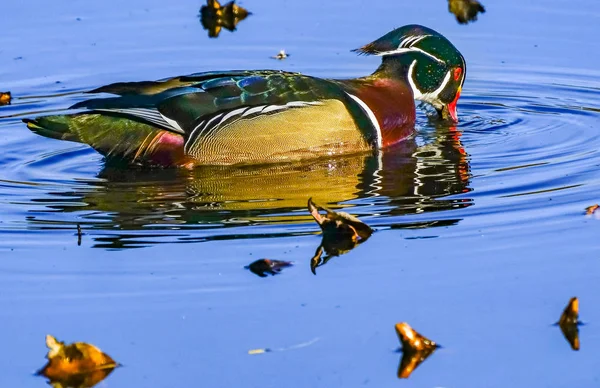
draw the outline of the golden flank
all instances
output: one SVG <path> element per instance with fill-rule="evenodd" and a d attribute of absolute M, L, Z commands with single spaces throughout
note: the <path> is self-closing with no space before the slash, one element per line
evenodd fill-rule
<path fill-rule="evenodd" d="M 11 102 L 12 97 L 10 92 L 0 92 L 0 106 L 10 104 Z"/>
<path fill-rule="evenodd" d="M 63 342 L 58 341 L 54 336 L 46 335 L 46 344 L 49 349 L 47 356 L 48 361 L 46 365 L 37 373 L 46 377 L 50 380 L 50 383 L 58 387 L 63 386 L 91 387 L 106 377 L 118 364 L 109 356 L 93 345 L 81 342 L 76 342 L 68 345 Z"/>
<path fill-rule="evenodd" d="M 434 352 L 437 347 L 437 344 L 417 332 L 404 322 L 395 325 L 395 329 L 402 346 L 402 356 L 397 374 L 399 378 L 408 378 L 419 365 Z"/>
<path fill-rule="evenodd" d="M 578 351 L 580 348 L 579 331 L 578 326 L 580 323 L 578 319 L 579 315 L 579 304 L 577 296 L 570 299 L 568 304 L 564 310 L 559 320 L 558 324 L 565 338 L 569 343 L 574 351 Z"/>

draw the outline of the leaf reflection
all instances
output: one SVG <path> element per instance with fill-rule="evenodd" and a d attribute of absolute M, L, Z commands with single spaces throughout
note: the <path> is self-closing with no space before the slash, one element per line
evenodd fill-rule
<path fill-rule="evenodd" d="M 166 242 L 192 242 L 210 240 L 284 236 L 313 233 L 309 228 L 301 228 L 312 219 L 306 212 L 306 199 L 311 195 L 316 203 L 342 204 L 353 199 L 370 206 L 354 206 L 351 212 L 360 216 L 376 214 L 371 223 L 378 227 L 407 228 L 453 225 L 459 220 L 450 213 L 440 212 L 470 206 L 473 202 L 467 198 L 443 198 L 447 196 L 469 192 L 470 171 L 468 157 L 460 142 L 460 131 L 441 126 L 423 139 L 411 139 L 378 154 L 366 154 L 308 161 L 301 163 L 254 166 L 208 166 L 189 171 L 180 169 L 147 171 L 126 169 L 108 165 L 100 172 L 98 179 L 55 187 L 40 198 L 34 198 L 31 215 L 27 220 L 30 229 L 75 229 L 78 222 L 87 234 L 83 243 L 92 243 L 95 247 L 116 249 L 140 247 Z M 267 226 L 276 224 L 299 225 L 275 231 Z M 329 246 L 330 251 L 351 249 L 343 246 Z M 417 219 L 405 219 L 405 215 L 418 215 Z M 241 226 L 253 226 L 242 231 Z"/>
<path fill-rule="evenodd" d="M 208 36 L 212 38 L 218 37 L 223 27 L 224 28 L 230 31 L 235 31 L 237 24 L 251 14 L 245 9 L 235 4 L 235 0 L 222 5 L 216 0 L 207 0 L 207 4 L 202 6 L 199 14 L 199 18 L 204 29 L 208 31 Z"/>

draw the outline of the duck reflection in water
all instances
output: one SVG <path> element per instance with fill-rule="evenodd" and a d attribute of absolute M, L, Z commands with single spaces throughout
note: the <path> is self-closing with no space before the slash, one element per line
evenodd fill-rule
<path fill-rule="evenodd" d="M 47 211 L 38 211 L 28 219 L 32 228 L 65 227 L 73 228 L 79 222 L 96 247 L 117 249 L 147 246 L 163 242 L 198 242 L 217 239 L 238 239 L 242 237 L 275 237 L 314 233 L 308 230 L 276 232 L 266 228 L 247 228 L 240 235 L 239 226 L 306 224 L 312 218 L 306 212 L 307 198 L 312 197 L 315 203 L 332 205 L 335 210 L 346 201 L 357 200 L 370 206 L 354 206 L 351 212 L 361 217 L 377 213 L 369 223 L 377 227 L 410 228 L 452 225 L 460 220 L 442 211 L 469 206 L 473 202 L 466 198 L 442 198 L 446 196 L 468 192 L 470 174 L 467 154 L 461 144 L 459 131 L 440 122 L 435 129 L 427 126 L 418 136 L 377 154 L 364 154 L 309 161 L 302 163 L 249 166 L 229 166 L 201 167 L 190 171 L 182 169 L 149 171 L 124 169 L 109 160 L 97 179 L 48 193 L 46 198 L 36 199 L 36 203 L 46 205 Z M 325 240 L 323 250 L 339 254 L 349 250 L 350 246 L 330 247 Z M 397 217 L 418 213 L 419 222 L 407 222 Z M 74 212 L 73 216 L 64 215 Z"/>

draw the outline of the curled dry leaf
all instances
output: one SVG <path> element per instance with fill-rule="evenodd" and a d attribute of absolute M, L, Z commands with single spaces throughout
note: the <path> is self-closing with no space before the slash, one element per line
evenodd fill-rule
<path fill-rule="evenodd" d="M 559 320 L 558 324 L 565 338 L 570 344 L 572 349 L 576 351 L 580 349 L 579 330 L 578 326 L 580 323 L 578 319 L 579 315 L 579 305 L 578 298 L 574 297 L 570 299 L 568 304 L 564 310 Z"/>
<path fill-rule="evenodd" d="M 209 31 L 209 37 L 217 38 L 222 28 L 232 31 L 236 29 L 237 24 L 251 14 L 245 9 L 235 4 L 235 0 L 222 5 L 216 0 L 207 0 L 207 4 L 202 6 L 200 12 L 200 19 L 204 28 Z"/>
<path fill-rule="evenodd" d="M 370 227 L 355 217 L 345 212 L 335 212 L 327 208 L 315 204 L 310 197 L 308 201 L 308 209 L 311 214 L 322 230 L 324 235 L 335 236 L 341 238 L 347 238 L 356 241 L 370 237 L 373 231 Z M 321 215 L 318 211 L 325 211 L 326 215 Z"/>
<path fill-rule="evenodd" d="M 249 270 L 260 277 L 266 277 L 267 274 L 274 275 L 280 273 L 282 269 L 288 267 L 293 266 L 293 263 L 291 262 L 276 260 L 264 259 L 260 259 L 253 262 L 244 268 L 249 269 Z"/>
<path fill-rule="evenodd" d="M 325 264 L 332 258 L 348 252 L 367 240 L 373 232 L 371 228 L 357 218 L 344 212 L 336 212 L 313 203 L 312 198 L 308 200 L 308 210 L 321 228 L 323 235 L 321 244 L 317 249 L 311 261 L 311 271 L 316 275 L 316 268 Z M 321 215 L 319 211 L 323 211 L 327 214 Z M 323 252 L 327 254 L 323 258 Z"/>
<path fill-rule="evenodd" d="M 597 204 L 593 204 L 595 205 L 590 206 L 585 209 L 586 213 L 586 215 L 590 216 L 595 214 L 597 210 L 600 206 Z"/>
<path fill-rule="evenodd" d="M 454 14 L 457 20 L 461 24 L 466 24 L 472 21 L 476 21 L 478 13 L 485 13 L 485 9 L 482 4 L 475 0 L 448 0 L 448 8 L 450 12 Z"/>
<path fill-rule="evenodd" d="M 395 329 L 402 346 L 402 357 L 397 371 L 398 378 L 408 378 L 417 367 L 436 350 L 438 346 L 436 343 L 428 339 L 417 332 L 406 323 L 400 323 L 395 325 Z"/>
<path fill-rule="evenodd" d="M 11 102 L 12 97 L 10 92 L 0 92 L 0 106 L 10 104 Z"/>
<path fill-rule="evenodd" d="M 72 343 L 67 345 L 63 342 L 58 341 L 54 336 L 46 335 L 46 344 L 49 349 L 47 356 L 48 362 L 37 374 L 45 376 L 49 379 L 51 384 L 58 386 L 79 387 L 91 387 L 106 378 L 118 364 L 109 356 L 93 345 L 81 342 Z"/>

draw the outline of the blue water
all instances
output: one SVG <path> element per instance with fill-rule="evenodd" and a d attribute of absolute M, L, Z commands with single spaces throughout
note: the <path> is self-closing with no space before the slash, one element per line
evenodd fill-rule
<path fill-rule="evenodd" d="M 46 381 L 31 374 L 45 363 L 44 337 L 48 332 L 61 340 L 92 342 L 122 364 L 99 387 L 172 387 L 176 385 L 267 387 L 482 387 L 590 387 L 599 385 L 596 351 L 600 342 L 600 266 L 597 247 L 600 219 L 585 214 L 584 208 L 600 201 L 600 84 L 598 28 L 600 13 L 591 1 L 484 1 L 487 12 L 468 25 L 459 25 L 443 1 L 404 2 L 370 1 L 239 2 L 253 13 L 232 32 L 223 30 L 217 39 L 209 39 L 198 18 L 201 1 L 125 1 L 17 2 L 8 0 L 0 12 L 0 91 L 12 91 L 13 103 L 0 109 L 0 309 L 4 351 L 0 353 L 1 380 L 6 386 L 43 387 Z M 34 136 L 21 122 L 21 118 L 60 111 L 85 98 L 81 92 L 112 82 L 156 79 L 214 69 L 274 68 L 336 78 L 362 76 L 375 70 L 379 60 L 349 52 L 396 27 L 411 23 L 424 24 L 446 35 L 461 51 L 467 60 L 467 79 L 458 105 L 460 125 L 449 128 L 431 122 L 419 111 L 417 138 L 375 157 L 357 156 L 299 164 L 253 168 L 203 168 L 192 171 L 126 171 L 105 167 L 102 157 L 84 145 Z M 309 262 L 322 239 L 305 206 L 310 195 L 319 203 L 355 214 L 377 231 L 367 242 L 311 272 Z M 404 382 L 395 377 L 400 356 L 393 324 L 404 321 L 442 346 Z M 571 296 L 581 298 L 581 351 L 573 352 L 554 324 Z M 260 257 L 295 262 L 276 276 L 260 278 L 243 268 Z M 282 62 L 269 58 L 283 48 L 292 55 Z M 249 349 L 273 348 L 266 354 L 248 355 Z M 76 224 L 84 230 L 80 247 L 77 243 Z"/>

